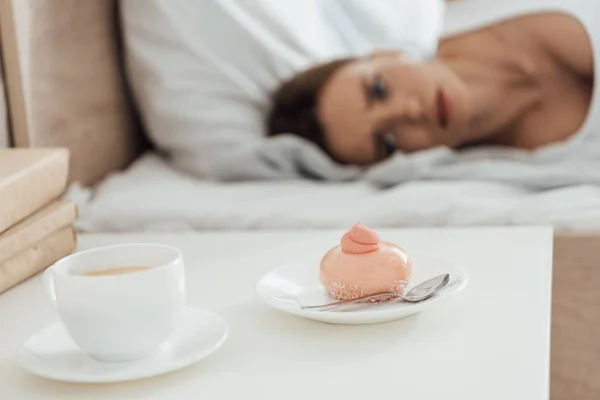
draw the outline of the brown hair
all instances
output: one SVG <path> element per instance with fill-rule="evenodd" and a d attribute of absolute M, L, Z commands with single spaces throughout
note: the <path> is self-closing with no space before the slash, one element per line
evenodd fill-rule
<path fill-rule="evenodd" d="M 326 141 L 325 134 L 316 112 L 319 96 L 322 90 L 334 73 L 354 59 L 344 58 L 317 65 L 294 76 L 290 79 L 282 83 L 272 96 L 272 107 L 267 120 L 268 137 L 288 133 L 297 135 L 314 143 L 330 155 Z"/>

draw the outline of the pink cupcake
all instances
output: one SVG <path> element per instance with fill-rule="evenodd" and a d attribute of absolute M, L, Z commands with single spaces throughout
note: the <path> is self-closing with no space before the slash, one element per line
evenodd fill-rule
<path fill-rule="evenodd" d="M 377 233 L 357 222 L 341 239 L 341 244 L 328 251 L 321 260 L 320 271 L 320 278 L 330 296 L 335 299 L 344 300 L 386 291 L 404 294 L 412 275 L 412 262 L 410 256 L 400 247 L 391 243 L 380 241 Z"/>

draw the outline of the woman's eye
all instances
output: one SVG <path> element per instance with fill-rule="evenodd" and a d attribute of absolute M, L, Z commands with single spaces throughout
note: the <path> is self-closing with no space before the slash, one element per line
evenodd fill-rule
<path fill-rule="evenodd" d="M 387 132 L 384 136 L 385 153 L 387 157 L 388 156 L 392 154 L 396 151 L 397 147 L 396 146 L 396 138 L 394 134 Z"/>
<path fill-rule="evenodd" d="M 373 99 L 378 100 L 386 100 L 388 93 L 388 89 L 386 83 L 381 75 L 376 75 L 373 79 L 371 86 L 371 95 Z"/>
<path fill-rule="evenodd" d="M 379 151 L 378 151 L 380 159 L 384 159 L 392 155 L 397 149 L 396 136 L 391 132 L 383 132 L 378 135 L 378 140 L 379 144 L 378 145 Z"/>

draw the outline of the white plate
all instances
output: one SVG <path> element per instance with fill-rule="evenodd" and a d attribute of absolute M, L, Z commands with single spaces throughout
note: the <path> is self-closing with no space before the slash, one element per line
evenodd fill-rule
<path fill-rule="evenodd" d="M 465 270 L 444 259 L 417 255 L 413 255 L 413 277 L 411 281 L 411 287 L 425 280 L 440 274 L 449 273 L 451 278 L 449 284 L 431 299 L 418 303 L 409 303 L 401 301 L 394 301 L 377 304 L 358 304 L 331 311 L 302 310 L 300 306 L 318 305 L 328 303 L 333 301 L 327 294 L 319 279 L 319 266 L 303 264 L 284 265 L 268 273 L 257 282 L 255 289 L 257 295 L 267 304 L 279 310 L 295 315 L 323 322 L 341 324 L 365 324 L 391 321 L 412 315 L 445 300 L 450 296 L 460 291 L 467 285 L 467 274 Z"/>
<path fill-rule="evenodd" d="M 61 323 L 55 324 L 42 330 L 27 340 L 22 346 L 18 359 L 21 366 L 33 374 L 54 380 L 74 382 L 117 382 L 150 377 L 174 371 L 192 364 L 212 354 L 224 343 L 228 335 L 228 326 L 221 317 L 206 311 L 188 308 L 183 326 L 154 354 L 143 359 L 129 362 L 101 362 L 91 358 L 72 341 Z"/>

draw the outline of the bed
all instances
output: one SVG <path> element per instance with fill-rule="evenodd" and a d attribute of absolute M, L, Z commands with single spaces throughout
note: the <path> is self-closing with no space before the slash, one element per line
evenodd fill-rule
<path fill-rule="evenodd" d="M 0 3 L 0 19 L 7 99 L 8 106 L 0 106 L 0 113 L 10 114 L 10 138 L 3 141 L 0 129 L 0 144 L 22 147 L 57 146 L 71 149 L 71 186 L 67 194 L 80 205 L 79 232 L 163 230 L 286 229 L 345 227 L 357 218 L 375 226 L 554 225 L 556 229 L 552 341 L 552 399 L 594 399 L 600 396 L 600 270 L 600 186 L 584 184 L 537 193 L 514 185 L 476 181 L 422 181 L 383 189 L 364 182 L 327 183 L 322 181 L 294 180 L 263 182 L 223 183 L 196 179 L 180 171 L 148 146 L 141 129 L 123 71 L 120 54 L 121 49 L 116 0 L 8 0 Z M 7 123 L 0 118 L 0 128 Z"/>

